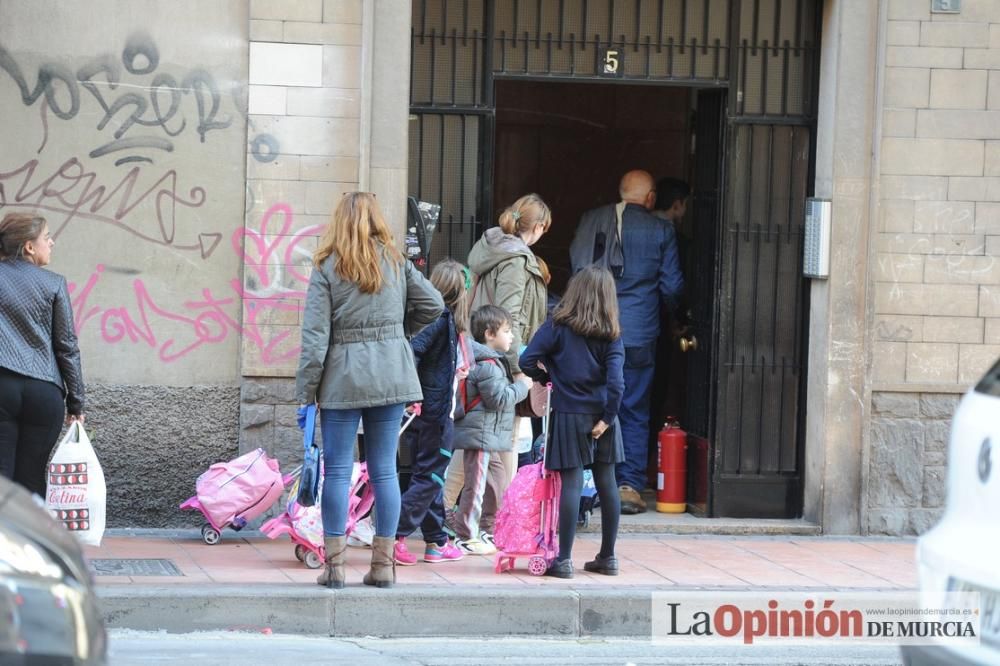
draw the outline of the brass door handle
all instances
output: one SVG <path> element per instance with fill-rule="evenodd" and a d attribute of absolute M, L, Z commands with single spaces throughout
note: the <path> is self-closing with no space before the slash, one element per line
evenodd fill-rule
<path fill-rule="evenodd" d="M 679 343 L 680 350 L 685 353 L 691 351 L 697 350 L 698 346 L 697 338 L 693 335 L 680 338 Z"/>

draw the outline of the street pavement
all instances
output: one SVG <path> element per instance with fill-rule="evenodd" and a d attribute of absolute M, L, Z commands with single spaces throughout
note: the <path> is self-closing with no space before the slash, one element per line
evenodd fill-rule
<path fill-rule="evenodd" d="M 192 531 L 183 533 L 155 532 L 107 537 L 100 548 L 86 548 L 88 558 L 165 558 L 175 564 L 180 576 L 100 576 L 95 579 L 110 628 L 168 631 L 174 633 L 226 630 L 346 637 L 495 636 L 586 638 L 591 637 L 649 638 L 651 631 L 652 596 L 654 592 L 700 590 L 832 590 L 910 590 L 917 585 L 912 539 L 815 537 L 798 535 L 764 536 L 714 536 L 626 534 L 618 542 L 621 576 L 608 577 L 582 572 L 582 563 L 598 552 L 599 536 L 591 533 L 579 535 L 574 550 L 576 577 L 566 580 L 528 575 L 525 561 L 513 572 L 494 574 L 492 557 L 469 556 L 458 562 L 397 567 L 398 583 L 392 590 L 377 590 L 360 584 L 370 559 L 370 550 L 350 548 L 348 552 L 347 590 L 329 591 L 314 584 L 317 573 L 296 560 L 291 542 L 227 533 L 219 544 L 209 547 Z M 411 550 L 423 548 L 418 539 L 410 539 Z"/>
<path fill-rule="evenodd" d="M 225 632 L 174 634 L 117 630 L 110 635 L 111 657 L 110 666 L 192 664 L 222 666 L 350 664 L 354 666 L 426 666 L 501 665 L 536 666 L 583 665 L 589 666 L 657 664 L 695 666 L 718 666 L 724 664 L 763 666 L 783 664 L 854 666 L 887 666 L 901 663 L 897 648 L 848 646 L 814 648 L 757 646 L 742 649 L 709 647 L 667 647 L 640 640 L 567 640 L 456 638 L 388 639 L 360 638 L 351 640 L 287 635 L 239 634 Z"/>

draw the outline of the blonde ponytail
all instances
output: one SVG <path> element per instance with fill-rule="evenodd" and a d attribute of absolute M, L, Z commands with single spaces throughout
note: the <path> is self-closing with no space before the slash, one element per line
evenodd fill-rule
<path fill-rule="evenodd" d="M 545 202 L 536 194 L 523 195 L 509 207 L 502 212 L 498 220 L 498 224 L 503 232 L 510 235 L 517 235 L 530 232 L 540 225 L 546 232 L 551 224 L 551 211 Z"/>

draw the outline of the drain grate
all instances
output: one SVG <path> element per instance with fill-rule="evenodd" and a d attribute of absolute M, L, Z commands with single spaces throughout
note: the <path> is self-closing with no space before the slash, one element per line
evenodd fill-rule
<path fill-rule="evenodd" d="M 91 570 L 95 576 L 183 576 L 183 574 L 170 559 L 131 559 L 115 558 L 113 559 L 94 559 L 89 562 Z"/>

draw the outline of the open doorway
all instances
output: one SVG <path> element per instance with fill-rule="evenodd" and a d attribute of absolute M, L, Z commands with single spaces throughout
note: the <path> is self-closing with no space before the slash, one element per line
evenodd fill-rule
<path fill-rule="evenodd" d="M 581 215 L 589 209 L 617 201 L 619 178 L 630 169 L 646 169 L 656 178 L 670 176 L 690 181 L 690 121 L 691 89 L 678 87 L 499 80 L 495 84 L 496 115 L 493 208 L 498 213 L 524 193 L 537 191 L 551 207 L 554 221 L 550 231 L 533 249 L 548 262 L 553 275 L 552 290 L 561 293 L 569 276 L 569 246 Z"/>
<path fill-rule="evenodd" d="M 552 274 L 551 292 L 561 294 L 570 275 L 569 247 L 581 215 L 589 209 L 617 201 L 619 178 L 630 169 L 646 169 L 657 179 L 669 176 L 691 183 L 693 194 L 685 218 L 675 226 L 689 295 L 697 299 L 692 308 L 692 330 L 698 339 L 698 349 L 683 354 L 674 338 L 661 333 L 651 414 L 651 439 L 655 437 L 667 416 L 676 416 L 693 437 L 690 448 L 689 509 L 701 515 L 707 514 L 707 489 L 710 483 L 711 400 L 714 368 L 711 353 L 715 333 L 717 254 L 725 95 L 724 90 L 700 90 L 688 87 L 614 84 L 587 82 L 562 83 L 501 80 L 495 82 L 496 113 L 492 207 L 497 214 L 523 193 L 538 192 L 553 210 L 553 226 L 533 249 L 548 263 Z M 655 448 L 652 444 L 649 468 L 651 484 L 655 486 Z"/>

